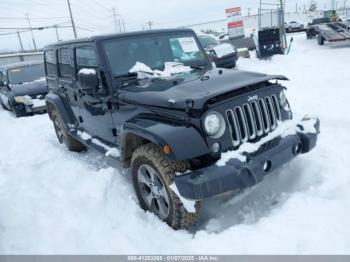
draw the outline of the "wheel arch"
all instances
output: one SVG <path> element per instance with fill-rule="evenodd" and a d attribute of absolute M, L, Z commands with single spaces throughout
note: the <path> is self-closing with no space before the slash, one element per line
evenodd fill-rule
<path fill-rule="evenodd" d="M 69 129 L 69 124 L 73 124 L 75 123 L 74 119 L 69 113 L 61 97 L 56 94 L 50 93 L 46 96 L 46 102 L 48 114 L 50 119 L 53 120 L 53 111 L 56 111 L 61 117 L 66 128 Z"/>
<path fill-rule="evenodd" d="M 171 153 L 166 155 L 168 159 L 177 160 L 187 160 L 208 154 L 209 150 L 206 142 L 195 128 L 170 124 L 149 119 L 142 119 L 138 118 L 130 122 L 125 123 L 122 129 L 121 140 L 121 159 L 127 167 L 130 165 L 130 161 L 133 153 L 138 147 L 148 143 L 154 143 L 162 150 L 165 145 L 169 146 L 171 150 Z"/>

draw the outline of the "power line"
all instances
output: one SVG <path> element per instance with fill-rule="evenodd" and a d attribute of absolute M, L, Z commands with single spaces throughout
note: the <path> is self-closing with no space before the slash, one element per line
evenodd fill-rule
<path fill-rule="evenodd" d="M 70 17 L 31 17 L 32 22 L 34 20 L 45 20 L 62 19 L 66 19 Z M 23 17 L 0 17 L 0 20 L 27 20 L 27 18 Z"/>

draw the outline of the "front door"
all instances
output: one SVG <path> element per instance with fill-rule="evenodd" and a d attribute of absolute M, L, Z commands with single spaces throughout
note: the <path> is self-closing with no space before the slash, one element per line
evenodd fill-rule
<path fill-rule="evenodd" d="M 80 114 L 79 121 L 84 131 L 93 137 L 111 144 L 115 144 L 115 140 L 116 140 L 112 116 L 109 106 L 109 98 L 107 95 L 103 95 L 96 93 L 93 95 L 79 92 L 78 99 Z M 75 48 L 75 54 L 77 69 L 77 74 L 82 69 L 95 69 L 99 77 L 101 90 L 107 90 L 107 88 L 101 79 L 100 70 L 98 65 L 95 51 L 93 47 L 85 46 Z M 76 85 L 79 85 L 78 81 Z"/>

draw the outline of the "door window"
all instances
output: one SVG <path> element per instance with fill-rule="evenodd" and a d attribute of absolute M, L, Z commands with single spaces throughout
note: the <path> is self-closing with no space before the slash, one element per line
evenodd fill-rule
<path fill-rule="evenodd" d="M 56 51 L 54 50 L 50 50 L 45 52 L 45 64 L 48 78 L 49 77 L 57 78 L 58 76 L 57 59 Z"/>
<path fill-rule="evenodd" d="M 95 51 L 93 48 L 89 47 L 81 47 L 76 49 L 76 56 L 77 72 L 83 68 L 97 69 L 97 60 L 96 56 Z"/>
<path fill-rule="evenodd" d="M 66 78 L 72 78 L 74 74 L 73 51 L 69 49 L 63 49 L 59 50 L 59 62 L 60 72 L 60 76 Z"/>

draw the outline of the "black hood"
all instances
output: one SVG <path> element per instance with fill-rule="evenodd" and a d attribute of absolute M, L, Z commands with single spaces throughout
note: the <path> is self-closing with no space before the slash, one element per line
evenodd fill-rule
<path fill-rule="evenodd" d="M 41 79 L 35 81 L 21 84 L 13 85 L 10 86 L 12 95 L 15 96 L 23 96 L 27 95 L 29 96 L 46 95 L 48 91 L 48 89 L 46 79 Z"/>
<path fill-rule="evenodd" d="M 140 104 L 167 108 L 182 109 L 186 109 L 186 100 L 190 99 L 194 101 L 193 109 L 202 109 L 207 101 L 218 96 L 252 85 L 265 82 L 271 80 L 288 80 L 286 77 L 278 75 L 267 75 L 253 72 L 213 69 L 213 70 L 195 73 L 184 79 L 176 79 L 171 81 L 167 80 L 158 80 L 147 85 L 127 88 L 128 92 L 125 92 L 123 96 L 125 102 L 135 103 Z"/>

